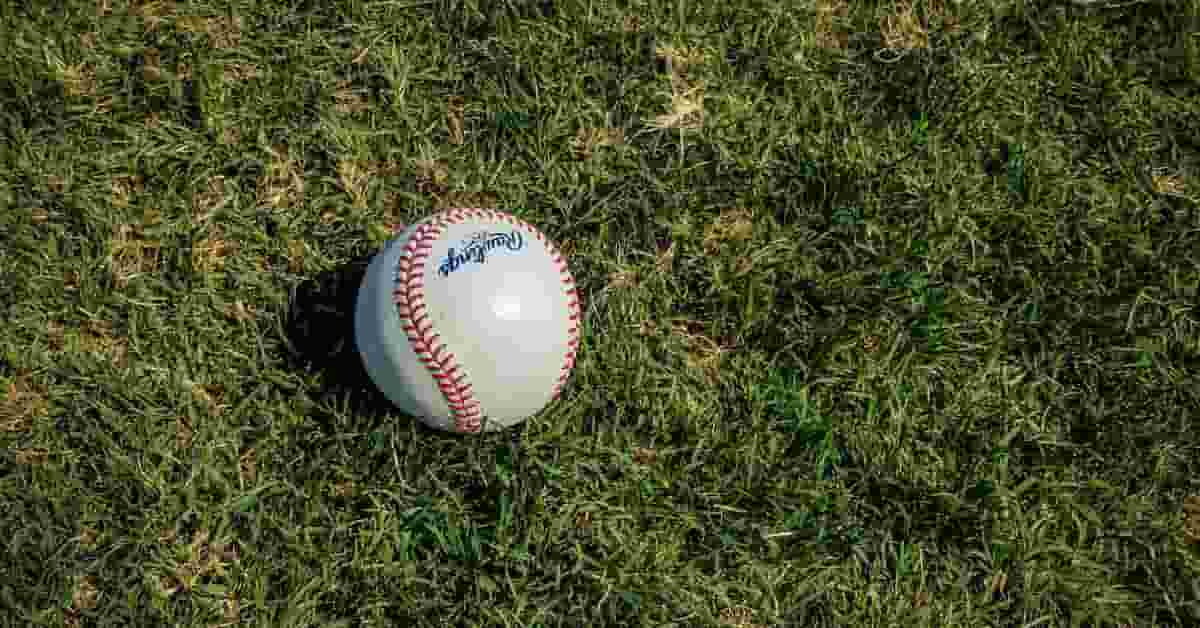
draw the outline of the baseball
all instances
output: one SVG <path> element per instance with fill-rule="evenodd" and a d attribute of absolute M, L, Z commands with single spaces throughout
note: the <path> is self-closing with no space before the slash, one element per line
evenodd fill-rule
<path fill-rule="evenodd" d="M 537 228 L 505 212 L 480 209 L 454 209 L 435 214 L 407 228 L 372 259 L 362 282 L 355 309 L 355 336 L 358 349 L 371 380 L 397 408 L 439 430 L 466 433 L 505 429 L 534 415 L 558 395 L 573 369 L 579 344 L 581 313 L 575 282 L 561 253 Z"/>

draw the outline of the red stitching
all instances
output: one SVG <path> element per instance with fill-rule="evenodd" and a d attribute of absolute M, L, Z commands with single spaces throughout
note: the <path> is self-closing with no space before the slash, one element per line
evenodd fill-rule
<path fill-rule="evenodd" d="M 445 211 L 417 227 L 406 244 L 398 262 L 393 297 L 405 332 L 420 362 L 427 367 L 451 409 L 456 429 L 463 432 L 476 432 L 480 430 L 483 413 L 481 404 L 474 396 L 472 384 L 453 356 L 439 340 L 428 317 L 424 300 L 424 269 L 436 242 L 448 226 L 474 219 L 499 221 L 513 225 L 532 234 L 546 246 L 559 270 L 564 292 L 568 299 L 569 319 L 572 323 L 568 330 L 568 345 L 551 399 L 559 396 L 576 362 L 580 339 L 581 308 L 579 294 L 565 259 L 541 231 L 517 217 L 490 209 L 474 208 L 457 208 Z"/>

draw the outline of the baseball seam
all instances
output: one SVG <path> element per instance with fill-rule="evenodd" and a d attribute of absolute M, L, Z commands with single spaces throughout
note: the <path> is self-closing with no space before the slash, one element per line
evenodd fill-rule
<path fill-rule="evenodd" d="M 404 247 L 397 264 L 393 300 L 411 347 L 430 373 L 450 408 L 456 431 L 469 433 L 481 431 L 484 415 L 481 403 L 475 398 L 467 372 L 441 340 L 427 314 L 424 289 L 424 272 L 435 243 L 449 226 L 476 219 L 504 222 L 526 231 L 543 243 L 558 269 L 563 290 L 568 300 L 568 346 L 550 399 L 556 399 L 561 393 L 575 364 L 580 342 L 581 328 L 581 305 L 577 286 L 562 254 L 536 227 L 516 217 L 493 210 L 474 208 L 448 210 L 417 226 Z"/>

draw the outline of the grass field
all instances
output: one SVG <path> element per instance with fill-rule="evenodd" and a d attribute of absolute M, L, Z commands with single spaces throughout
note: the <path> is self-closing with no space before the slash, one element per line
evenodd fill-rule
<path fill-rule="evenodd" d="M 0 620 L 0 626 L 1138 626 L 1200 626 L 1200 0 L 609 1 L 415 0 L 203 3 L 96 0 L 0 7 Z M 585 336 L 577 369 L 562 398 L 518 429 L 471 438 L 433 432 L 383 403 L 364 375 L 349 335 L 354 294 L 366 262 L 396 228 L 448 207 L 499 207 L 538 225 L 565 249 L 584 296 Z"/>

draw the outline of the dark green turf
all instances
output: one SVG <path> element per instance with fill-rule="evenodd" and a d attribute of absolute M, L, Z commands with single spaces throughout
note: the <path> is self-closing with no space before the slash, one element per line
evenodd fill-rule
<path fill-rule="evenodd" d="M 1184 626 L 1200 624 L 1200 10 L 1197 0 L 1125 2 L 921 0 L 911 13 L 888 2 L 643 2 L 420 0 L 214 4 L 106 0 L 0 8 L 0 626 L 675 626 Z M 345 338 L 362 267 L 395 226 L 459 205 L 494 205 L 535 223 L 565 248 L 585 299 L 586 331 L 578 368 L 562 399 L 512 432 L 467 438 L 434 433 L 380 403 Z"/>

